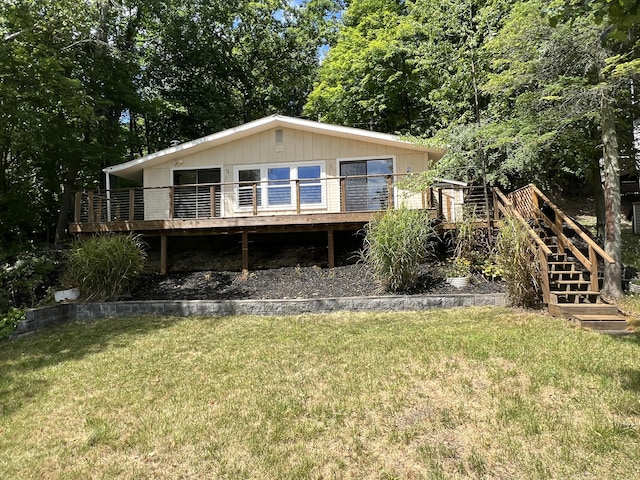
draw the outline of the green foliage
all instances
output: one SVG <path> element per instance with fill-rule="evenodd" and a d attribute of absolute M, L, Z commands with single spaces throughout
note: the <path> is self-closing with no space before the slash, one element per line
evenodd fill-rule
<path fill-rule="evenodd" d="M 372 267 L 375 278 L 381 283 L 386 290 L 396 292 L 408 289 L 415 284 L 418 272 L 418 267 L 424 260 L 428 252 L 429 240 L 435 237 L 435 232 L 426 213 L 419 210 L 410 210 L 405 207 L 392 210 L 388 210 L 365 226 L 365 236 L 363 249 L 360 253 L 362 259 Z"/>
<path fill-rule="evenodd" d="M 6 314 L 0 314 L 0 340 L 9 336 L 13 332 L 20 321 L 24 320 L 25 316 L 24 310 L 19 309 L 11 307 Z"/>
<path fill-rule="evenodd" d="M 541 277 L 539 261 L 530 249 L 531 241 L 525 227 L 512 217 L 505 217 L 500 227 L 497 245 L 496 263 L 505 282 L 510 305 L 528 308 L 537 308 L 541 306 L 542 300 L 540 282 Z"/>
<path fill-rule="evenodd" d="M 65 274 L 65 282 L 80 288 L 82 296 L 88 300 L 113 300 L 128 290 L 138 275 L 142 273 L 146 256 L 141 238 L 133 235 L 101 235 L 78 241 L 73 246 L 69 255 L 68 268 Z"/>
<path fill-rule="evenodd" d="M 0 312 L 5 312 L 12 308 L 34 307 L 45 295 L 47 287 L 56 281 L 61 262 L 56 256 L 55 252 L 22 252 L 11 258 L 6 260 L 4 264 L 0 265 Z"/>

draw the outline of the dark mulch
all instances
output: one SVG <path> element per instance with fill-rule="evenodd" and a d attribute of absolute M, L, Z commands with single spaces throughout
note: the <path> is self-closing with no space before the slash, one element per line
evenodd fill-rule
<path fill-rule="evenodd" d="M 236 299 L 272 299 L 338 297 L 385 295 L 373 278 L 369 269 L 363 265 L 347 265 L 330 269 L 313 267 L 288 267 L 253 271 L 244 277 L 239 272 L 217 271 L 203 271 L 184 273 L 171 273 L 164 276 L 149 274 L 144 276 L 127 299 L 146 300 L 193 300 L 202 299 L 213 300 Z M 473 277 L 469 287 L 457 289 L 445 283 L 444 278 L 437 273 L 437 269 L 424 264 L 415 288 L 404 294 L 496 293 L 505 291 L 502 283 L 488 281 L 481 277 Z"/>

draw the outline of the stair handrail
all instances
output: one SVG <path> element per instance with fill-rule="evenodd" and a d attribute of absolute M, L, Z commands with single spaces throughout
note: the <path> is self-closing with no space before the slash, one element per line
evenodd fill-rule
<path fill-rule="evenodd" d="M 515 219 L 523 227 L 530 237 L 533 242 L 530 248 L 533 254 L 537 257 L 540 264 L 541 274 L 539 279 L 541 284 L 541 290 L 544 304 L 548 304 L 550 300 L 549 267 L 549 258 L 553 253 L 549 247 L 531 226 L 517 210 L 511 200 L 495 186 L 494 191 L 494 205 L 496 221 L 501 213 L 505 216 L 510 216 Z"/>
<path fill-rule="evenodd" d="M 519 212 L 515 208 L 510 199 L 496 187 L 494 191 L 499 202 L 497 202 L 497 207 L 499 212 L 506 216 L 509 215 L 513 216 L 525 229 L 534 242 L 542 251 L 546 255 L 550 255 L 553 253 L 540 237 Z"/>
<path fill-rule="evenodd" d="M 600 291 L 598 275 L 598 256 L 606 263 L 612 264 L 616 261 L 609 255 L 588 235 L 568 217 L 541 191 L 534 184 L 530 184 L 519 191 L 524 191 L 529 190 L 531 197 L 531 205 L 533 212 L 537 218 L 543 221 L 553 232 L 557 236 L 560 253 L 568 249 L 590 274 L 590 290 L 596 292 Z M 578 248 L 564 233 L 563 228 L 564 223 L 572 230 L 584 241 L 588 248 L 588 259 Z M 541 209 L 542 203 L 551 208 L 554 213 L 554 220 L 552 221 Z"/>
<path fill-rule="evenodd" d="M 594 249 L 595 253 L 599 255 L 604 261 L 611 264 L 615 264 L 615 260 L 580 227 L 568 216 L 563 213 L 546 195 L 533 184 L 528 185 L 537 196 L 541 198 L 547 205 L 553 209 L 556 216 L 556 223 L 560 217 L 572 230 L 576 232 L 581 239 L 589 246 Z M 538 211 L 547 218 L 548 221 L 551 227 L 553 223 L 543 212 L 540 212 L 539 204 L 535 206 Z M 567 238 L 562 231 L 562 237 Z"/>

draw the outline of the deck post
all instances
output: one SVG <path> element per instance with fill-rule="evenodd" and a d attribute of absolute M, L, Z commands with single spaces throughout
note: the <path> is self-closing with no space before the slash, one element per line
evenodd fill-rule
<path fill-rule="evenodd" d="M 135 190 L 136 189 L 133 188 L 129 189 L 129 219 L 130 221 L 134 221 L 135 217 Z"/>
<path fill-rule="evenodd" d="M 167 275 L 167 250 L 168 252 L 167 243 L 167 235 L 161 235 L 160 262 L 160 275 Z"/>
<path fill-rule="evenodd" d="M 94 195 L 93 191 L 89 191 L 88 194 L 88 222 L 95 222 L 94 209 Z"/>
<path fill-rule="evenodd" d="M 388 194 L 387 203 L 387 208 L 389 209 L 393 209 L 394 207 L 394 201 L 393 182 L 393 178 L 391 175 L 387 176 L 387 196 Z"/>
<path fill-rule="evenodd" d="M 213 186 L 210 186 L 210 214 L 211 218 L 217 217 L 216 216 L 216 189 L 215 185 L 211 185 Z"/>
<path fill-rule="evenodd" d="M 296 178 L 295 182 L 296 196 L 296 213 L 300 215 L 301 209 L 300 188 L 300 180 Z"/>
<path fill-rule="evenodd" d="M 328 230 L 327 232 L 328 246 L 328 267 L 330 268 L 334 268 L 335 266 L 335 252 L 334 235 L 334 231 L 332 230 Z"/>
<path fill-rule="evenodd" d="M 255 181 L 252 185 L 252 194 L 253 214 L 255 216 L 257 216 L 257 208 L 258 204 L 257 193 L 258 192 L 257 188 L 257 184 Z"/>
<path fill-rule="evenodd" d="M 247 275 L 249 270 L 249 266 L 248 243 L 248 235 L 247 231 L 243 231 L 241 235 L 242 235 L 242 274 Z"/>
<path fill-rule="evenodd" d="M 81 215 L 82 197 L 83 193 L 81 192 L 76 192 L 75 195 L 74 215 L 74 219 L 75 223 L 80 223 L 81 221 Z"/>
<path fill-rule="evenodd" d="M 346 184 L 345 179 L 346 178 L 342 177 L 339 179 L 340 185 L 340 211 L 345 213 L 346 209 Z"/>
<path fill-rule="evenodd" d="M 170 186 L 169 189 L 169 219 L 173 219 L 174 217 L 174 186 Z"/>

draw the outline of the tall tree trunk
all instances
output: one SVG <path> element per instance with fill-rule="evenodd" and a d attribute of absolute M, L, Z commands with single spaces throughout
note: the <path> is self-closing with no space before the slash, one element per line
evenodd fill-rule
<path fill-rule="evenodd" d="M 603 90 L 601 102 L 601 129 L 603 145 L 603 161 L 602 170 L 604 186 L 605 226 L 605 251 L 615 260 L 614 264 L 605 263 L 604 274 L 603 295 L 614 298 L 622 297 L 623 293 L 621 281 L 622 277 L 621 248 L 621 225 L 620 214 L 621 210 L 620 195 L 620 181 L 618 148 L 615 123 L 615 117 L 612 99 Z"/>
<path fill-rule="evenodd" d="M 63 187 L 60 210 L 56 224 L 55 241 L 55 246 L 60 246 L 66 238 L 67 226 L 69 222 L 69 212 L 71 209 L 78 171 L 77 162 L 73 162 L 64 178 Z"/>
<path fill-rule="evenodd" d="M 604 197 L 602 181 L 602 174 L 598 161 L 591 161 L 586 171 L 586 179 L 589 190 L 593 196 L 596 218 L 596 235 L 601 239 L 605 239 L 605 214 Z"/>

